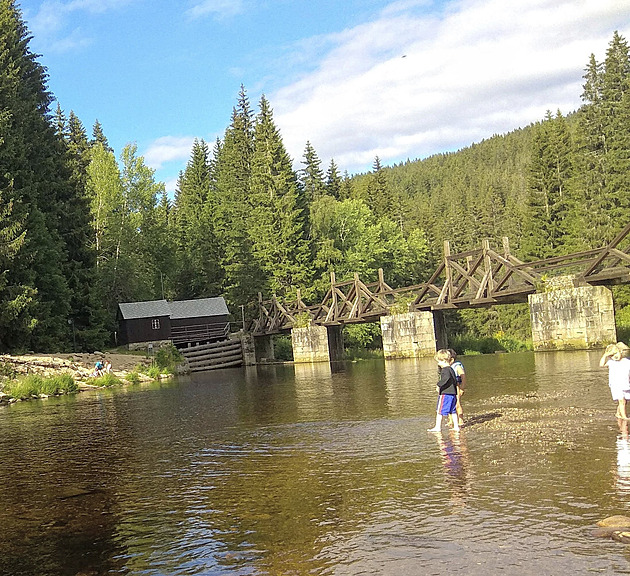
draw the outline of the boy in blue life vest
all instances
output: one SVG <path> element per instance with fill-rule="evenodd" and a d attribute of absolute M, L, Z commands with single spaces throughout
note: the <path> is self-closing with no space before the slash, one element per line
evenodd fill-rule
<path fill-rule="evenodd" d="M 459 432 L 459 423 L 456 412 L 458 387 L 455 372 L 451 367 L 452 359 L 448 350 L 442 349 L 435 354 L 435 359 L 440 369 L 440 378 L 437 384 L 437 388 L 439 395 L 437 403 L 435 426 L 427 431 L 434 432 L 441 432 L 441 427 L 442 417 L 446 416 L 450 417 L 454 430 Z"/>
<path fill-rule="evenodd" d="M 448 349 L 452 359 L 451 367 L 455 373 L 458 385 L 457 404 L 457 414 L 458 422 L 460 427 L 464 425 L 463 412 L 461 404 L 461 397 L 465 391 L 466 383 L 466 376 L 463 364 L 459 361 L 457 361 L 457 353 L 452 349 Z"/>

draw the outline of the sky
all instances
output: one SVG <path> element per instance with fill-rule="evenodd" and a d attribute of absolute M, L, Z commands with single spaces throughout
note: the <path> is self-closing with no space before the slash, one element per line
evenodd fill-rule
<path fill-rule="evenodd" d="M 592 53 L 600 63 L 616 30 L 630 42 L 630 0 L 16 0 L 32 37 L 30 47 L 48 71 L 48 87 L 66 114 L 74 110 L 90 135 L 97 119 L 117 156 L 127 144 L 133 143 L 170 194 L 175 190 L 177 175 L 186 167 L 195 137 L 212 145 L 225 134 L 242 84 L 256 113 L 261 94 L 267 99 L 295 169 L 302 168 L 306 142 L 310 142 L 321 161 L 324 173 L 333 158 L 341 173 L 369 172 L 377 155 L 384 166 L 457 150 L 544 119 L 546 112 L 569 114 L 580 107 L 584 71 Z"/>

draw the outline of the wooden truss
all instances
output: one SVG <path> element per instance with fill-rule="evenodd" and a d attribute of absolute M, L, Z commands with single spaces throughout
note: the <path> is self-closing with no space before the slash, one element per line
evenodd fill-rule
<path fill-rule="evenodd" d="M 258 317 L 250 323 L 249 330 L 255 334 L 271 334 L 289 330 L 301 315 L 308 314 L 311 324 L 336 325 L 350 323 L 370 322 L 390 313 L 391 306 L 402 296 L 408 298 L 408 311 L 479 307 L 528 301 L 526 297 L 544 286 L 548 278 L 558 275 L 573 275 L 574 285 L 629 283 L 630 279 L 630 223 L 611 242 L 602 248 L 525 263 L 510 254 L 508 239 L 504 238 L 501 253 L 492 249 L 488 240 L 483 240 L 481 248 L 451 255 L 449 242 L 444 242 L 444 258 L 426 283 L 394 289 L 386 283 L 381 269 L 377 282 L 365 284 L 356 272 L 352 281 L 336 282 L 335 274 L 331 272 L 331 286 L 320 304 L 307 305 L 302 301 L 299 290 L 295 301 L 281 303 L 275 296 L 265 302 L 259 293 Z"/>

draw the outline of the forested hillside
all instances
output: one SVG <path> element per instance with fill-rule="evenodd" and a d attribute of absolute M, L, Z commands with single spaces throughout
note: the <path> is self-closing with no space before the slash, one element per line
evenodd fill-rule
<path fill-rule="evenodd" d="M 13 0 L 0 1 L 0 351 L 72 349 L 89 350 L 114 343 L 116 305 L 120 302 L 163 298 L 178 299 L 223 295 L 238 320 L 241 307 L 256 301 L 257 293 L 293 299 L 299 287 L 304 301 L 318 301 L 327 288 L 332 270 L 340 281 L 357 272 L 366 280 L 375 279 L 379 267 L 392 287 L 425 281 L 439 260 L 444 240 L 450 240 L 453 252 L 479 246 L 480 239 L 509 236 L 513 253 L 525 260 L 600 246 L 626 224 L 630 215 L 630 56 L 627 41 L 615 33 L 603 62 L 586 62 L 582 107 L 566 116 L 552 111 L 537 124 L 480 142 L 460 151 L 384 168 L 376 157 L 372 172 L 351 177 L 332 160 L 326 169 L 308 141 L 297 171 L 274 121 L 272 106 L 263 95 L 253 110 L 244 87 L 240 91 L 223 137 L 212 143 L 197 139 L 171 199 L 132 143 L 116 156 L 97 120 L 89 137 L 80 119 L 71 111 L 66 114 L 47 89 L 47 73 L 29 49 L 29 33 Z M 526 313 L 516 309 L 460 313 L 449 318 L 451 331 L 481 336 L 526 330 Z M 624 290 L 617 291 L 619 307 L 628 304 Z"/>

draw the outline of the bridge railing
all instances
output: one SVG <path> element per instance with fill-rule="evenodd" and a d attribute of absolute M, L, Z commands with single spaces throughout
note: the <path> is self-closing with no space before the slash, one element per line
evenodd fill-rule
<path fill-rule="evenodd" d="M 454 254 L 450 254 L 450 243 L 444 242 L 444 258 L 426 283 L 394 289 L 384 281 L 383 271 L 379 269 L 378 282 L 363 283 L 355 272 L 353 280 L 338 282 L 331 272 L 331 287 L 319 304 L 307 305 L 302 301 L 299 290 L 295 301 L 281 302 L 275 297 L 265 301 L 259 293 L 258 317 L 250 322 L 249 330 L 256 334 L 278 333 L 292 328 L 298 316 L 305 313 L 309 315 L 311 323 L 326 325 L 374 321 L 379 317 L 388 314 L 395 303 L 406 297 L 409 311 L 475 307 L 528 301 L 527 296 L 543 286 L 548 276 L 573 274 L 578 283 L 601 284 L 630 281 L 630 223 L 610 243 L 601 248 L 529 262 L 523 262 L 511 254 L 508 239 L 503 239 L 502 253 L 491 248 L 488 240 L 483 240 L 481 248 Z"/>

